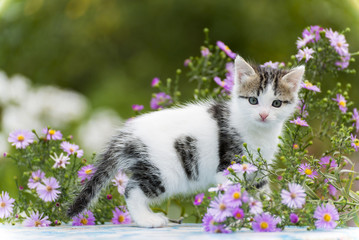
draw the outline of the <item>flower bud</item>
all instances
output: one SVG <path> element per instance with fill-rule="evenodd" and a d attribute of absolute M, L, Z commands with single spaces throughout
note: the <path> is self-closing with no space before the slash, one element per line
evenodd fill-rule
<path fill-rule="evenodd" d="M 247 143 L 243 143 L 243 147 L 247 148 L 245 147 L 247 147 Z"/>
<path fill-rule="evenodd" d="M 209 31 L 209 29 L 208 28 L 204 28 L 203 31 L 204 33 L 208 33 Z"/>
<path fill-rule="evenodd" d="M 202 77 L 202 81 L 205 82 L 208 80 L 206 77 Z"/>
<path fill-rule="evenodd" d="M 182 71 L 181 69 L 177 69 L 176 72 L 177 75 L 179 75 L 183 72 Z"/>

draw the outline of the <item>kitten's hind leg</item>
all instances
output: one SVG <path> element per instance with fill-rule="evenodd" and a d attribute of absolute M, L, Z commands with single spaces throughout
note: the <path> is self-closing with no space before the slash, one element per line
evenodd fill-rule
<path fill-rule="evenodd" d="M 162 227 L 168 224 L 168 219 L 161 213 L 155 213 L 148 207 L 150 200 L 139 187 L 135 187 L 137 188 L 126 189 L 126 200 L 127 206 L 133 220 L 141 227 Z"/>

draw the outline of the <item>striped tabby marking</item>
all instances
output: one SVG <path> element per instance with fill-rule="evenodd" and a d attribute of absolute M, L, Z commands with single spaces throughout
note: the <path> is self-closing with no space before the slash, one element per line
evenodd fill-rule
<path fill-rule="evenodd" d="M 197 148 L 197 139 L 194 138 L 189 136 L 185 136 L 183 137 L 177 138 L 174 143 L 174 147 L 177 153 L 179 159 L 189 180 L 197 180 L 199 176 L 198 161 L 199 158 Z"/>

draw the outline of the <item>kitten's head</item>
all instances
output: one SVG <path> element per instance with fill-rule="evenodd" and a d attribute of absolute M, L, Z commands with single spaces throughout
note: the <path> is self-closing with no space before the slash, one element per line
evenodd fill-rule
<path fill-rule="evenodd" d="M 242 57 L 237 56 L 235 63 L 235 83 L 232 92 L 232 99 L 235 103 L 241 116 L 245 116 L 250 121 L 259 126 L 270 126 L 277 123 L 284 122 L 293 112 L 298 102 L 298 94 L 305 69 L 305 66 L 299 66 L 295 68 L 286 70 L 282 69 L 273 69 L 269 67 L 262 67 L 248 64 Z"/>

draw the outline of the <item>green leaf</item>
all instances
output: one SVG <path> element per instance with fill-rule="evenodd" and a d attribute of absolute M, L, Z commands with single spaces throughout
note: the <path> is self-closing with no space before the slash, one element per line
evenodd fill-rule
<path fill-rule="evenodd" d="M 354 165 L 353 165 L 349 174 L 348 173 L 349 178 L 348 181 L 345 186 L 345 190 L 348 195 L 349 193 L 349 192 L 351 189 L 353 183 L 354 177 Z"/>
<path fill-rule="evenodd" d="M 308 195 L 309 196 L 313 199 L 319 199 L 319 198 L 316 194 L 310 187 L 305 184 L 304 183 L 304 188 L 306 192 Z"/>

